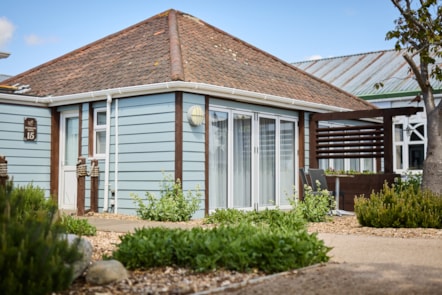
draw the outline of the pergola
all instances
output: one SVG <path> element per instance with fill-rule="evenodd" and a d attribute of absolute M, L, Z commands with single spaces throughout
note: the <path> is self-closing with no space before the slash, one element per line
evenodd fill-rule
<path fill-rule="evenodd" d="M 310 119 L 310 161 L 309 166 L 312 168 L 318 168 L 319 164 L 319 159 L 338 159 L 361 158 L 375 158 L 378 164 L 377 167 L 379 173 L 381 168 L 381 159 L 384 159 L 384 173 L 394 173 L 393 154 L 393 134 L 392 121 L 393 117 L 403 115 L 410 116 L 422 111 L 423 107 L 404 107 L 402 108 L 380 109 L 343 112 L 323 113 L 317 113 L 312 115 Z M 358 126 L 346 126 L 319 128 L 319 121 L 354 120 L 370 119 L 371 118 L 379 118 L 380 123 L 374 122 L 372 123 L 368 122 Z"/>

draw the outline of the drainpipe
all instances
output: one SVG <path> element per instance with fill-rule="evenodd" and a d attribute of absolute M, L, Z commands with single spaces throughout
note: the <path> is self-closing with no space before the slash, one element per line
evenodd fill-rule
<path fill-rule="evenodd" d="M 115 99 L 115 169 L 114 174 L 115 172 L 114 181 L 114 214 L 118 213 L 118 184 L 119 162 L 119 104 L 119 99 Z"/>
<path fill-rule="evenodd" d="M 109 94 L 107 94 L 106 116 L 106 143 L 105 160 L 105 164 L 104 197 L 104 201 L 103 210 L 104 212 L 108 212 L 109 202 L 109 173 L 110 167 L 109 169 L 110 163 L 110 116 L 111 112 L 112 96 Z"/>

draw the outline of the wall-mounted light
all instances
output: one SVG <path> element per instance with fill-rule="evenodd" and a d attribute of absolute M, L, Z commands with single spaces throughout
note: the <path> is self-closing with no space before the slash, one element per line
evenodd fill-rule
<path fill-rule="evenodd" d="M 195 126 L 199 126 L 203 123 L 204 119 L 204 112 L 200 105 L 193 105 L 188 109 L 187 116 L 190 125 Z"/>

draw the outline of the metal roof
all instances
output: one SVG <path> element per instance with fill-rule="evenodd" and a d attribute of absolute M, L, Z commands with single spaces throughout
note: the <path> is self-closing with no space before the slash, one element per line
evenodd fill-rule
<path fill-rule="evenodd" d="M 401 51 L 391 50 L 380 51 L 337 57 L 297 62 L 293 63 L 293 65 L 317 77 L 359 97 L 370 96 L 391 96 L 396 94 L 414 92 L 419 92 L 420 89 L 407 63 L 403 57 Z M 433 89 L 442 89 L 442 81 L 432 80 Z M 383 83 L 383 87 L 376 89 L 375 83 Z M 442 65 L 442 59 L 438 58 L 437 63 Z M 418 65 L 419 63 L 417 55 L 415 59 Z"/>
<path fill-rule="evenodd" d="M 11 77 L 10 75 L 0 74 L 0 82 L 7 79 Z"/>

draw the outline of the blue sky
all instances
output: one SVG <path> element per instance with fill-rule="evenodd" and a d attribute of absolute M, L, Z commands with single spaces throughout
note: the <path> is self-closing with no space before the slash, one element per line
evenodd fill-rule
<path fill-rule="evenodd" d="M 290 62 L 306 60 L 315 56 L 328 57 L 347 55 L 394 48 L 394 41 L 385 41 L 386 32 L 394 28 L 394 21 L 400 15 L 389 0 L 275 0 L 271 1 L 249 0 L 120 0 L 77 0 L 73 1 L 51 0 L 7 0 L 2 3 L 0 13 L 0 51 L 12 54 L 6 59 L 0 59 L 0 73 L 11 75 L 18 74 L 94 41 L 132 25 L 171 8 L 190 14 L 281 59 Z"/>

